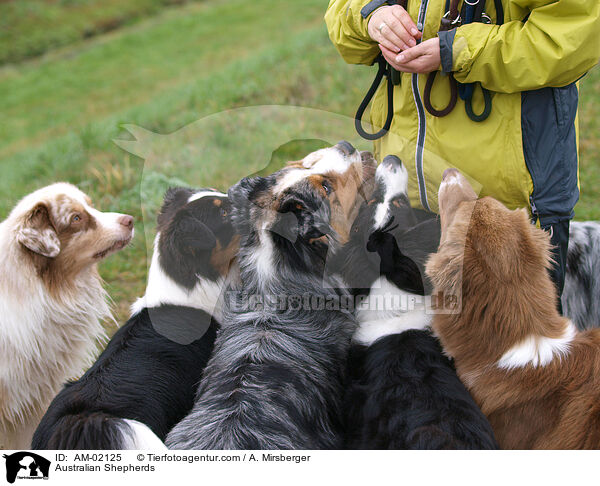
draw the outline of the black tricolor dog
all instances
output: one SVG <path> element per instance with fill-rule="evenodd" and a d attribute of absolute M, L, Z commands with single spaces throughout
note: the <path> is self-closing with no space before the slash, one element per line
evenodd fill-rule
<path fill-rule="evenodd" d="M 426 218 L 411 209 L 406 193 L 407 173 L 400 160 L 394 157 L 387 157 L 377 169 L 376 178 L 378 186 L 372 199 L 363 206 L 353 228 L 352 239 L 345 250 L 350 256 L 340 255 L 347 260 L 345 279 L 360 289 L 370 286 L 367 297 L 357 311 L 358 327 L 353 339 L 348 362 L 348 382 L 344 404 L 346 420 L 346 447 L 352 449 L 492 449 L 497 447 L 491 427 L 456 374 L 452 363 L 443 354 L 440 346 L 429 330 L 431 316 L 427 314 L 423 296 L 431 287 L 425 276 L 423 269 L 429 255 L 437 250 L 441 229 L 436 219 Z"/>
<path fill-rule="evenodd" d="M 335 254 L 348 239 L 351 226 L 374 173 L 374 162 L 370 154 L 357 152 L 347 141 L 311 154 L 302 161 L 265 178 L 244 179 L 228 191 L 233 207 L 233 222 L 240 236 L 239 258 L 241 289 L 233 295 L 239 298 L 226 300 L 226 312 L 213 356 L 206 368 L 193 410 L 167 437 L 167 446 L 178 449 L 313 449 L 336 448 L 342 446 L 341 411 L 343 374 L 350 341 L 355 325 L 353 314 L 339 305 L 348 294 L 338 289 L 342 283 L 327 271 L 328 254 Z M 244 296 L 261 299 L 259 305 L 251 306 L 244 304 Z"/>
<path fill-rule="evenodd" d="M 77 381 L 67 384 L 51 404 L 34 435 L 33 444 L 34 449 L 136 449 L 164 447 L 162 442 L 171 428 L 187 414 L 193 405 L 195 392 L 213 347 L 221 313 L 219 300 L 229 268 L 237 252 L 238 240 L 230 220 L 230 204 L 226 195 L 212 190 L 194 190 L 183 187 L 168 190 L 158 220 L 157 234 L 145 296 L 134 305 L 132 317 L 119 329 L 94 365 Z"/>
<path fill-rule="evenodd" d="M 431 286 L 424 275 L 424 266 L 430 254 L 436 251 L 439 244 L 440 232 L 439 222 L 431 217 L 431 213 L 413 209 L 410 205 L 406 192 L 407 176 L 406 170 L 397 157 L 388 156 L 376 170 L 376 184 L 371 197 L 362 206 L 352 226 L 349 240 L 341 251 L 334 256 L 332 265 L 340 269 L 347 285 L 358 296 L 368 296 L 375 281 L 381 279 L 404 291 L 422 295 L 431 292 Z"/>

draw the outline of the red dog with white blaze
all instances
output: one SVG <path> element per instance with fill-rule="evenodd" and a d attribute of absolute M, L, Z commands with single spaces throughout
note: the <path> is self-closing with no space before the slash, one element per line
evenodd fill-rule
<path fill-rule="evenodd" d="M 479 200 L 464 176 L 454 169 L 445 171 L 439 194 L 442 235 L 439 250 L 427 263 L 427 272 L 438 292 L 461 297 L 462 307 L 460 313 L 435 315 L 433 327 L 447 354 L 454 358 L 458 374 L 490 421 L 501 447 L 517 449 L 541 448 L 550 449 L 600 448 L 600 329 L 577 333 L 572 323 L 557 312 L 555 289 L 548 273 L 550 262 L 549 235 L 531 224 L 526 209 L 511 211 L 489 196 Z"/>
<path fill-rule="evenodd" d="M 105 336 L 101 321 L 112 318 L 96 263 L 126 246 L 133 236 L 133 217 L 116 213 L 103 213 L 92 207 L 90 198 L 71 184 L 59 183 L 40 189 L 21 200 L 0 227 L 0 449 L 29 449 L 33 432 L 48 405 L 65 381 L 80 375 L 93 360 L 97 351 L 97 340 Z"/>

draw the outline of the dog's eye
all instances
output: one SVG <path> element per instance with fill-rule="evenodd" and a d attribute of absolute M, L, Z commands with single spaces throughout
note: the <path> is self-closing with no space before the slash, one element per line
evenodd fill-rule
<path fill-rule="evenodd" d="M 321 184 L 327 196 L 328 196 L 331 194 L 332 190 L 332 188 L 330 184 L 327 180 L 323 180 Z"/>
<path fill-rule="evenodd" d="M 80 222 L 82 218 L 81 217 L 79 214 L 74 214 L 71 218 L 71 223 L 76 223 Z"/>
<path fill-rule="evenodd" d="M 223 217 L 227 217 L 228 213 L 225 209 L 221 209 L 220 212 L 221 216 Z"/>

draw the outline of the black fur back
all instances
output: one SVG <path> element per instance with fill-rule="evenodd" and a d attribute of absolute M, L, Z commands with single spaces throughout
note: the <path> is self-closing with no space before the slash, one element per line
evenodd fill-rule
<path fill-rule="evenodd" d="M 194 402 L 194 395 L 213 346 L 218 325 L 204 311 L 185 307 L 164 306 L 154 309 L 144 309 L 120 328 L 96 362 L 79 380 L 66 385 L 53 401 L 35 433 L 32 444 L 34 449 L 114 449 L 119 443 L 117 418 L 137 420 L 145 424 L 163 441 L 171 428 L 189 412 Z M 187 345 L 179 344 L 160 333 L 156 329 L 178 329 L 188 338 L 194 335 L 199 338 Z M 184 323 L 194 323 L 194 328 L 183 331 Z"/>
<path fill-rule="evenodd" d="M 403 333 L 384 336 L 368 347 L 355 345 L 351 348 L 348 371 L 350 380 L 345 399 L 345 406 L 347 430 L 346 447 L 350 449 L 494 449 L 498 447 L 489 423 L 457 376 L 452 364 L 443 354 L 438 342 L 429 331 L 411 330 Z"/>

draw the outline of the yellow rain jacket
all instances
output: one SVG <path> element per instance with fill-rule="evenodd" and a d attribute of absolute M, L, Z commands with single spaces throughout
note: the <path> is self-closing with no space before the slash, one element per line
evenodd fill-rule
<path fill-rule="evenodd" d="M 409 170 L 409 196 L 414 206 L 437 212 L 437 192 L 443 171 L 450 166 L 458 168 L 480 185 L 480 195 L 491 195 L 512 208 L 529 206 L 534 216 L 544 226 L 571 218 L 579 195 L 577 179 L 577 113 L 578 93 L 576 81 L 597 63 L 600 56 L 600 0 L 502 0 L 505 23 L 496 26 L 494 0 L 487 0 L 485 10 L 494 24 L 472 23 L 439 34 L 443 71 L 452 73 L 459 83 L 478 82 L 492 93 L 491 115 L 484 122 L 474 122 L 467 116 L 461 98 L 450 114 L 441 118 L 434 117 L 423 108 L 423 94 L 427 75 L 401 73 L 401 85 L 394 87 L 394 117 L 389 133 L 375 142 L 374 150 L 379 160 L 390 153 L 399 156 Z M 379 53 L 378 45 L 368 36 L 367 25 L 371 14 L 361 16 L 361 9 L 369 4 L 369 0 L 331 0 L 325 18 L 331 40 L 348 63 L 372 65 Z M 407 10 L 417 25 L 423 29 L 423 40 L 437 36 L 441 19 L 445 12 L 445 0 L 408 0 Z M 385 79 L 375 94 L 371 107 L 370 121 L 376 131 L 384 125 L 387 109 Z M 438 74 L 431 95 L 432 105 L 437 108 L 445 106 L 451 94 L 447 78 Z M 473 98 L 474 113 L 480 113 L 484 110 L 481 90 L 477 86 Z"/>

